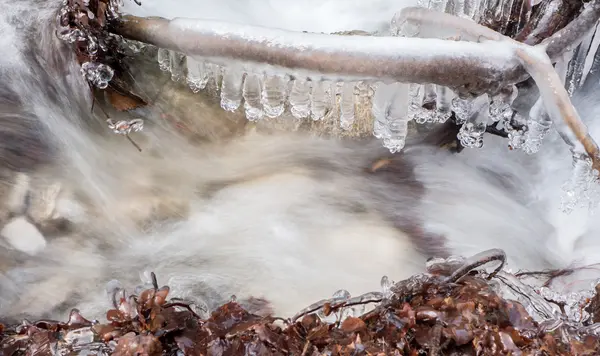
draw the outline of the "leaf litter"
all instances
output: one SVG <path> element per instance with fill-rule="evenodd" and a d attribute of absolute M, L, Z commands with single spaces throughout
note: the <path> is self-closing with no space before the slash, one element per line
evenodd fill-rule
<path fill-rule="evenodd" d="M 373 292 L 352 298 L 345 292 L 307 307 L 292 318 L 263 317 L 249 313 L 233 298 L 212 312 L 209 318 L 203 318 L 196 313 L 193 305 L 179 299 L 169 299 L 169 286 L 160 287 L 152 272 L 152 284 L 138 294 L 129 295 L 118 283 L 109 283 L 109 293 L 114 308 L 107 310 L 105 322 L 87 320 L 76 308 L 72 310 L 66 322 L 46 320 L 24 321 L 19 325 L 0 326 L 0 355 L 114 355 L 118 356 L 163 355 L 487 355 L 598 355 L 600 351 L 600 337 L 597 332 L 600 315 L 600 284 L 596 286 L 594 295 L 582 304 L 586 317 L 577 320 L 565 313 L 535 313 L 527 310 L 552 310 L 551 300 L 532 288 L 520 290 L 522 299 L 542 304 L 533 309 L 527 303 L 505 298 L 502 286 L 519 289 L 518 277 L 500 270 L 506 257 L 501 250 L 489 250 L 469 258 L 454 257 L 430 260 L 427 265 L 427 272 L 396 283 L 390 282 L 387 277 L 382 278 L 382 292 Z M 483 267 L 493 261 L 500 261 L 502 265 L 489 274 Z M 367 312 L 355 306 L 372 306 Z"/>

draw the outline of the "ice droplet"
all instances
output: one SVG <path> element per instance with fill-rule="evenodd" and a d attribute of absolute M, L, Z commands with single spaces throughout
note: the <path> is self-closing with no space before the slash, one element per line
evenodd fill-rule
<path fill-rule="evenodd" d="M 354 99 L 355 83 L 349 82 L 351 83 L 343 83 L 342 87 L 340 109 L 340 125 L 342 129 L 347 130 L 351 130 L 355 117 L 355 106 Z"/>
<path fill-rule="evenodd" d="M 263 109 L 266 116 L 272 118 L 276 118 L 283 114 L 285 108 L 284 104 L 286 99 L 287 85 L 288 81 L 286 77 L 277 75 L 267 76 L 264 81 L 261 100 L 262 98 Z"/>
<path fill-rule="evenodd" d="M 237 110 L 241 103 L 242 99 L 242 73 L 230 68 L 228 68 L 223 70 L 223 76 L 221 88 L 221 99 L 220 104 L 222 108 L 226 111 L 233 111 Z"/>
<path fill-rule="evenodd" d="M 321 82 L 313 82 L 312 89 L 310 97 L 311 109 L 311 118 L 316 121 L 324 118 L 331 109 L 331 100 L 332 96 L 331 89 L 331 82 L 327 81 Z"/>
<path fill-rule="evenodd" d="M 466 99 L 462 99 L 456 96 L 452 101 L 452 109 L 455 114 L 457 124 L 463 124 L 468 118 L 470 114 L 472 105 L 472 101 Z"/>
<path fill-rule="evenodd" d="M 114 73 L 113 69 L 108 66 L 104 64 L 93 62 L 86 62 L 81 65 L 81 72 L 85 79 L 97 87 L 101 89 L 105 89 L 110 81 L 113 77 Z"/>
<path fill-rule="evenodd" d="M 490 119 L 495 122 L 502 122 L 508 118 L 510 119 L 512 117 L 513 113 L 511 106 L 518 94 L 518 90 L 516 86 L 513 86 L 503 89 L 500 94 L 494 96 L 491 101 L 489 109 Z"/>
<path fill-rule="evenodd" d="M 261 77 L 255 74 L 251 73 L 247 73 L 244 81 L 243 86 L 242 92 L 244 100 L 244 106 L 246 118 L 250 121 L 256 121 L 262 119 L 264 116 L 263 106 L 261 102 L 262 84 Z"/>
<path fill-rule="evenodd" d="M 142 131 L 144 126 L 144 122 L 142 119 L 122 120 L 115 122 L 111 119 L 106 120 L 108 126 L 114 133 L 123 135 L 127 135 L 132 132 L 137 132 Z"/>
<path fill-rule="evenodd" d="M 311 102 L 310 93 L 311 87 L 309 82 L 297 79 L 295 79 L 292 84 L 292 86 L 289 97 L 289 102 L 291 106 L 291 112 L 293 116 L 299 119 L 309 117 L 311 110 Z"/>
<path fill-rule="evenodd" d="M 462 146 L 467 147 L 481 148 L 483 145 L 483 136 L 486 130 L 489 117 L 489 97 L 485 94 L 474 100 L 471 112 L 469 117 L 462 126 L 457 136 Z"/>

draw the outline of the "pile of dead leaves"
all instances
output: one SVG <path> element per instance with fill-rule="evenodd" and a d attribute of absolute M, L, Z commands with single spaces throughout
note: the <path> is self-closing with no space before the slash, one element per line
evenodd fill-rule
<path fill-rule="evenodd" d="M 124 293 L 114 299 L 115 308 L 106 312 L 107 323 L 91 322 L 73 310 L 67 322 L 43 321 L 23 323 L 15 327 L 0 327 L 0 355 L 49 355 L 62 354 L 170 355 L 416 355 L 425 353 L 432 355 L 600 355 L 600 341 L 598 336 L 591 334 L 565 339 L 564 332 L 544 332 L 519 303 L 501 298 L 486 278 L 478 274 L 467 274 L 456 281 L 429 274 L 417 276 L 394 285 L 387 296 L 382 293 L 371 293 L 371 298 L 352 298 L 342 302 L 322 301 L 308 308 L 291 319 L 261 317 L 250 314 L 234 301 L 221 306 L 207 319 L 200 318 L 189 305 L 179 300 L 168 300 L 169 287 L 158 288 L 157 284 L 136 296 L 127 297 Z M 322 321 L 315 311 L 331 316 L 364 301 L 377 302 L 375 308 L 360 316 L 348 316 L 344 320 L 329 324 Z M 599 296 L 590 305 L 592 313 L 597 311 Z"/>

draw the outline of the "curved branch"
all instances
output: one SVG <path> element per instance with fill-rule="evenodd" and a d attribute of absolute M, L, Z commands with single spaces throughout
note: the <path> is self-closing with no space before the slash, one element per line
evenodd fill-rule
<path fill-rule="evenodd" d="M 526 47 L 516 49 L 517 55 L 528 70 L 540 90 L 540 95 L 549 114 L 557 130 L 566 143 L 570 145 L 573 152 L 584 153 L 588 155 L 592 161 L 592 168 L 600 171 L 600 150 L 597 144 L 590 135 L 586 126 L 581 120 L 576 110 L 571 103 L 569 96 L 560 78 L 550 62 L 549 58 L 543 58 L 542 48 Z M 536 50 L 542 51 L 542 56 L 534 52 Z"/>

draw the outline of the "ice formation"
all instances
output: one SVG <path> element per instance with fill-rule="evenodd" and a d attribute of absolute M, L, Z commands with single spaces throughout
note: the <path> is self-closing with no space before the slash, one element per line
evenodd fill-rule
<path fill-rule="evenodd" d="M 484 134 L 492 125 L 508 134 L 508 147 L 535 154 L 550 129 L 556 129 L 570 147 L 574 157 L 575 175 L 592 175 L 600 166 L 600 149 L 588 133 L 570 102 L 569 96 L 585 82 L 587 74 L 598 69 L 597 51 L 600 39 L 596 34 L 599 6 L 597 2 L 586 3 L 577 19 L 538 46 L 529 46 L 533 33 L 521 43 L 511 37 L 524 27 L 536 2 L 516 10 L 514 1 L 497 2 L 478 0 L 416 0 L 393 15 L 387 26 L 358 25 L 370 31 L 369 36 L 323 35 L 317 31 L 348 30 L 341 28 L 314 28 L 309 32 L 299 32 L 295 25 L 286 26 L 293 31 L 274 28 L 279 26 L 274 19 L 264 28 L 250 16 L 244 25 L 221 21 L 231 18 L 210 14 L 211 21 L 177 17 L 176 11 L 170 11 L 172 20 L 148 19 L 154 26 L 170 31 L 170 40 L 160 41 L 157 61 L 162 70 L 169 71 L 174 81 L 186 81 L 192 91 L 197 92 L 205 88 L 209 80 L 215 79 L 220 91 L 222 109 L 229 111 L 243 110 L 250 121 L 280 117 L 288 110 L 294 118 L 320 120 L 328 115 L 337 117 L 342 130 L 353 130 L 358 85 L 369 88 L 374 133 L 392 153 L 403 150 L 409 123 L 441 123 L 451 120 L 462 126 L 457 137 L 464 147 L 482 147 Z M 442 61 L 461 61 L 459 66 L 468 67 L 484 88 L 464 89 L 473 84 L 459 75 L 434 77 L 412 71 L 415 61 L 430 69 Z M 540 97 L 528 114 L 516 112 L 511 105 L 519 94 L 515 85 L 523 75 L 530 74 L 540 89 Z M 82 72 L 92 84 L 104 88 L 113 76 L 109 69 L 88 62 Z M 58 36 L 72 43 L 85 34 L 59 30 Z M 566 188 L 566 197 L 589 198 L 588 194 L 574 194 L 580 187 Z M 181 45 L 171 39 L 188 35 L 195 36 L 195 40 Z M 544 28 L 549 20 L 544 12 L 538 27 Z M 147 43 L 155 43 L 156 34 L 145 35 L 151 37 Z M 553 9 L 550 3 L 543 8 L 549 13 Z M 573 178 L 570 184 L 581 182 L 583 178 Z M 500 73 L 506 83 L 497 83 Z M 327 61 L 306 60 L 327 57 Z M 140 39 L 128 35 L 125 27 L 125 38 Z M 482 26 L 492 22 L 494 29 Z M 527 74 L 514 69 L 524 67 Z"/>

